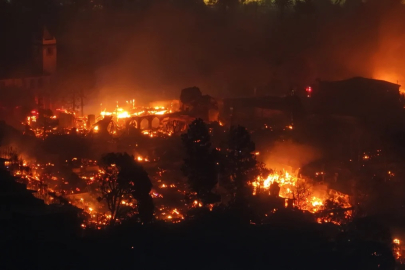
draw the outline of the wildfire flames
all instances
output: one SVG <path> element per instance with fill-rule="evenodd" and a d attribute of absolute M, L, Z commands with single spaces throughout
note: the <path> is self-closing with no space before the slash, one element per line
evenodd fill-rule
<path fill-rule="evenodd" d="M 401 264 L 405 263 L 404 262 L 404 258 L 403 256 L 404 252 L 404 248 L 403 244 L 401 240 L 397 238 L 396 238 L 394 239 L 393 240 L 393 254 L 396 260 L 400 261 Z"/>
<path fill-rule="evenodd" d="M 96 133 L 100 132 L 100 127 L 94 123 L 90 124 L 87 116 L 82 117 L 78 117 L 74 111 L 69 111 L 65 109 L 56 109 L 56 115 L 49 116 L 43 115 L 41 119 L 40 113 L 36 110 L 31 111 L 30 115 L 21 123 L 31 130 L 25 132 L 29 132 L 39 138 L 43 138 L 50 134 L 70 134 L 75 127 L 77 133 L 85 135 L 91 130 Z M 135 117 L 154 116 L 160 116 L 172 113 L 174 111 L 172 103 L 166 107 L 162 106 L 146 107 L 134 107 L 132 101 L 128 102 L 126 108 L 118 106 L 118 101 L 116 108 L 109 110 L 105 109 L 99 113 L 96 122 L 101 120 L 108 116 L 114 120 L 114 130 L 110 130 L 110 134 L 117 134 L 117 131 L 123 129 L 126 125 L 128 120 Z M 140 127 L 141 123 L 138 123 L 137 128 L 146 129 L 143 131 L 147 131 L 153 127 Z M 154 134 L 144 134 L 154 138 Z M 157 129 L 159 127 L 155 126 L 152 128 Z M 43 120 L 48 117 L 50 119 Z"/>
<path fill-rule="evenodd" d="M 144 135 L 150 137 L 171 136 L 173 132 L 170 128 L 170 124 L 167 123 L 168 116 L 162 122 L 163 118 L 158 116 L 167 116 L 173 112 L 172 105 L 168 107 L 161 106 L 149 107 L 133 107 L 125 109 L 117 106 L 113 111 L 105 110 L 101 112 L 94 125 L 90 129 L 95 133 L 99 133 L 101 128 L 97 125 L 106 117 L 110 117 L 111 121 L 108 125 L 107 129 L 110 134 L 119 136 L 126 130 L 130 128 L 140 129 Z"/>
<path fill-rule="evenodd" d="M 351 205 L 349 201 L 349 196 L 329 188 L 323 184 L 316 183 L 310 180 L 299 177 L 297 173 L 291 173 L 283 170 L 281 171 L 273 171 L 266 177 L 259 177 L 250 183 L 253 189 L 253 195 L 263 194 L 268 196 L 272 194 L 272 189 L 275 185 L 279 187 L 278 197 L 286 199 L 286 208 L 288 198 L 295 208 L 315 214 L 318 222 L 331 222 L 339 225 L 342 221 L 327 215 L 334 215 L 333 210 L 329 208 L 331 201 L 334 207 L 339 206 L 344 214 L 343 219 L 350 218 L 351 214 Z M 22 170 L 14 171 L 14 175 L 24 179 L 28 182 L 28 188 L 37 191 L 37 195 L 44 200 L 47 204 L 55 203 L 54 198 L 48 196 L 42 197 L 47 194 L 53 193 L 59 196 L 64 196 L 71 204 L 84 210 L 88 216 L 88 220 L 82 227 L 92 227 L 101 228 L 109 223 L 111 216 L 105 206 L 96 200 L 95 194 L 81 191 L 77 189 L 65 190 L 58 188 L 55 190 L 49 187 L 42 187 L 43 181 L 53 182 L 58 180 L 57 176 L 51 176 L 41 173 L 45 167 L 54 166 L 53 164 L 28 164 L 25 161 L 23 165 L 31 166 L 31 174 L 29 175 Z M 172 208 L 162 205 L 157 208 L 160 212 L 156 217 L 163 220 L 176 223 L 184 219 L 179 208 Z M 89 166 L 97 167 L 98 170 L 88 174 L 78 174 L 86 182 L 89 187 L 93 185 L 103 172 L 98 167 L 95 161 L 85 163 Z M 161 184 L 158 189 L 177 188 L 175 184 Z M 193 208 L 203 206 L 200 202 L 196 200 L 189 206 Z M 163 198 L 163 196 L 155 191 L 151 191 L 152 198 Z M 125 199 L 122 203 L 132 207 L 136 205 Z M 134 157 L 140 162 L 149 161 L 141 156 Z M 326 211 L 326 216 L 318 217 L 318 215 Z M 210 205 L 211 210 L 215 205 Z"/>
<path fill-rule="evenodd" d="M 350 217 L 351 213 L 351 206 L 348 195 L 339 192 L 329 188 L 323 184 L 316 183 L 313 181 L 299 177 L 297 173 L 291 173 L 284 170 L 280 171 L 273 171 L 265 177 L 260 176 L 250 183 L 253 189 L 253 195 L 257 195 L 261 194 L 274 195 L 274 187 L 277 191 L 277 196 L 286 200 L 285 206 L 292 206 L 301 210 L 310 212 L 318 216 L 325 212 L 329 215 L 334 215 L 333 210 L 338 207 L 343 208 L 344 217 Z M 111 218 L 107 213 L 107 209 L 88 194 L 84 197 L 83 191 L 73 189 L 68 191 L 63 190 L 57 191 L 49 190 L 52 192 L 63 195 L 70 195 L 68 199 L 70 203 L 84 210 L 90 217 L 88 222 L 85 226 L 92 224 L 99 226 L 106 225 Z M 125 123 L 128 123 L 127 119 L 153 115 L 157 116 L 172 113 L 172 109 L 161 106 L 147 107 L 135 107 L 132 100 L 125 109 L 117 105 L 115 109 L 110 111 L 105 110 L 100 112 L 99 118 L 103 118 L 107 116 L 114 118 L 118 127 Z M 160 212 L 159 218 L 172 222 L 181 220 L 185 217 L 179 212 L 189 207 L 186 205 L 184 209 L 177 208 L 171 209 L 163 205 L 158 208 Z M 42 166 L 34 166 L 34 174 L 30 176 L 19 175 L 28 179 L 29 187 L 39 191 L 38 185 L 42 183 L 42 175 L 37 169 Z M 92 186 L 96 179 L 98 179 L 103 172 L 99 170 L 91 175 L 79 175 L 82 179 L 86 181 L 88 186 Z M 150 137 L 158 136 L 156 125 L 152 131 L 152 124 L 148 125 L 149 128 L 142 128 L 141 123 L 136 123 L 138 129 L 142 129 L 141 133 Z M 35 110 L 26 123 L 31 124 L 37 120 L 38 114 Z M 136 154 L 135 159 L 139 162 L 154 162 L 145 157 Z M 318 218 L 318 222 L 329 222 L 338 223 L 335 218 L 324 218 Z M 91 128 L 95 134 L 100 132 L 101 128 L 95 123 Z M 172 187 L 173 184 L 169 185 L 163 184 L 158 187 L 161 188 Z M 191 207 L 201 207 L 202 205 L 196 201 Z M 160 193 L 152 194 L 154 198 L 163 197 Z M 172 131 L 165 131 L 168 136 L 172 135 Z M 42 136 L 42 133 L 36 131 L 36 135 Z M 366 160 L 370 157 L 366 155 L 362 158 Z M 293 126 L 287 126 L 286 129 L 293 129 Z M 261 155 L 257 151 L 254 155 Z"/>
<path fill-rule="evenodd" d="M 100 116 L 104 117 L 107 116 L 112 116 L 117 118 L 118 119 L 123 119 L 140 116 L 153 115 L 162 115 L 173 112 L 171 110 L 164 107 L 160 107 L 146 108 L 134 108 L 127 110 L 123 108 L 117 106 L 115 110 L 110 112 L 105 110 L 101 112 L 100 111 Z"/>
<path fill-rule="evenodd" d="M 271 193 L 271 188 L 272 184 L 278 184 L 279 190 L 279 195 L 281 198 L 290 199 L 293 201 L 294 206 L 301 210 L 308 211 L 315 214 L 327 209 L 327 204 L 332 202 L 344 209 L 351 209 L 351 205 L 349 201 L 349 196 L 332 189 L 327 188 L 325 185 L 315 184 L 308 180 L 298 177 L 297 174 L 292 174 L 285 171 L 274 171 L 265 178 L 259 176 L 256 180 L 251 182 L 253 189 L 253 195 L 256 195 L 260 193 Z M 344 217 L 348 218 L 351 214 L 351 210 L 348 210 Z M 327 222 L 331 220 L 327 219 L 322 219 L 318 219 L 318 222 Z"/>

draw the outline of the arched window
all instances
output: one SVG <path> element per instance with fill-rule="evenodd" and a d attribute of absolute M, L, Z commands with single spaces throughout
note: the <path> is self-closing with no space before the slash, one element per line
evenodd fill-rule
<path fill-rule="evenodd" d="M 140 129 L 149 129 L 149 121 L 145 118 L 141 120 L 140 125 Z"/>
<path fill-rule="evenodd" d="M 155 129 L 159 128 L 160 122 L 159 118 L 156 117 L 152 120 L 151 124 L 151 128 Z"/>

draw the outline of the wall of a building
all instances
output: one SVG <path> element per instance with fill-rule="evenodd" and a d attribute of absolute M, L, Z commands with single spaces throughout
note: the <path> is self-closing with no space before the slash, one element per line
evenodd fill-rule
<path fill-rule="evenodd" d="M 54 44 L 47 44 L 42 46 L 42 67 L 43 73 L 48 74 L 54 74 L 56 71 L 57 60 L 56 56 L 57 52 L 56 43 Z"/>

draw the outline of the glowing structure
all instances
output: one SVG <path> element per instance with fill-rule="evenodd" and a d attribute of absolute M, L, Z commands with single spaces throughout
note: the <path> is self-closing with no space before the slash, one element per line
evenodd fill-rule
<path fill-rule="evenodd" d="M 325 201 L 330 200 L 339 204 L 344 208 L 351 208 L 348 196 L 335 190 L 329 189 L 327 187 L 314 185 L 311 182 L 284 171 L 279 172 L 272 172 L 265 178 L 259 177 L 254 181 L 250 182 L 253 188 L 253 195 L 256 195 L 260 193 L 271 193 L 271 185 L 277 182 L 280 188 L 279 192 L 279 196 L 286 199 L 290 199 L 294 200 L 294 206 L 298 207 L 299 209 L 308 211 L 314 214 L 325 209 Z"/>

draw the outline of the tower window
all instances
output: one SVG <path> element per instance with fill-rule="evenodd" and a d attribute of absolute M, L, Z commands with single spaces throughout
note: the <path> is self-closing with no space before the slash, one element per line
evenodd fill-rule
<path fill-rule="evenodd" d="M 52 48 L 47 48 L 47 55 L 52 55 L 53 53 L 53 52 Z"/>

